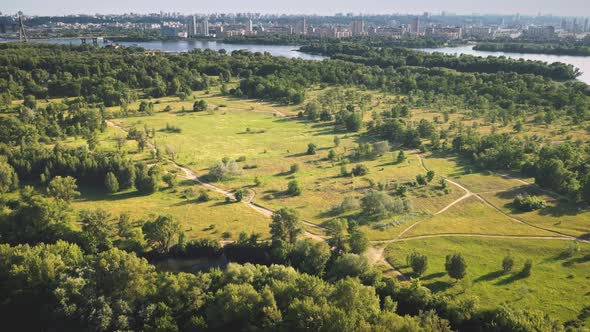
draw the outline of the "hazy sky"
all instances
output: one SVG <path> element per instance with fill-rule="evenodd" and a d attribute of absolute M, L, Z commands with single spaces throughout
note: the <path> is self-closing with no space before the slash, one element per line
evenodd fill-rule
<path fill-rule="evenodd" d="M 132 12 L 141 13 L 165 11 L 177 11 L 183 13 L 244 12 L 276 13 L 333 14 L 339 12 L 347 12 L 371 14 L 436 12 L 445 11 L 459 13 L 489 13 L 512 14 L 517 12 L 524 14 L 548 13 L 557 15 L 590 16 L 590 0 L 426 0 L 287 0 L 223 0 L 217 1 L 203 0 L 69 0 L 0 0 L 0 11 L 11 14 L 21 10 L 26 14 L 33 15 L 55 15 L 85 13 L 89 14 L 98 13 L 119 13 Z"/>

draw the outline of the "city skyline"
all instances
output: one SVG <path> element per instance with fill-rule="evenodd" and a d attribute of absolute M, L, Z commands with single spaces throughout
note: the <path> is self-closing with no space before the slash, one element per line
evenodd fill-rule
<path fill-rule="evenodd" d="M 18 2 L 4 0 L 0 0 L 0 11 L 6 14 L 13 14 L 21 10 L 28 15 L 42 15 L 109 14 L 169 12 L 194 13 L 219 13 L 256 12 L 268 14 L 304 14 L 333 15 L 339 13 L 370 14 L 418 14 L 424 12 L 439 13 L 444 11 L 461 15 L 479 14 L 484 15 L 496 14 L 507 15 L 519 13 L 523 15 L 536 15 L 540 13 L 544 15 L 567 16 L 590 16 L 590 7 L 585 0 L 570 0 L 558 2 L 526 0 L 517 2 L 506 0 L 499 0 L 495 2 L 493 8 L 488 1 L 476 1 L 458 0 L 441 3 L 434 0 L 427 0 L 411 4 L 402 1 L 370 0 L 362 2 L 346 0 L 342 1 L 327 1 L 319 3 L 311 0 L 301 0 L 295 3 L 290 3 L 286 6 L 270 0 L 256 0 L 245 3 L 233 0 L 212 4 L 196 4 L 187 0 L 176 0 L 168 2 L 164 7 L 160 1 L 150 0 L 130 0 L 124 1 L 106 0 L 90 4 L 86 2 L 70 0 L 57 0 L 50 2 L 35 0 L 26 0 Z"/>

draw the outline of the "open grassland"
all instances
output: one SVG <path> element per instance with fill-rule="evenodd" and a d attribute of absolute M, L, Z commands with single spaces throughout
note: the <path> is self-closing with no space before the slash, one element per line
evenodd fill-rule
<path fill-rule="evenodd" d="M 549 236 L 554 235 L 549 232 L 537 229 L 511 219 L 483 203 L 474 196 L 461 200 L 443 213 L 427 218 L 421 222 L 403 235 L 409 237 L 432 234 L 448 234 L 452 233 L 463 234 L 489 234 L 512 235 L 532 235 Z"/>
<path fill-rule="evenodd" d="M 455 298 L 477 295 L 480 299 L 480 307 L 491 308 L 504 304 L 521 308 L 540 309 L 563 321 L 579 319 L 589 322 L 590 318 L 587 313 L 590 300 L 590 244 L 579 243 L 580 251 L 568 256 L 565 251 L 572 242 L 555 240 L 488 239 L 480 238 L 449 237 L 413 240 L 390 244 L 386 249 L 387 260 L 404 273 L 412 277 L 412 271 L 406 265 L 406 256 L 413 251 L 426 255 L 428 259 L 428 269 L 421 279 L 422 284 L 437 292 L 443 293 Z M 444 266 L 446 254 L 460 253 L 464 256 L 467 266 L 467 279 L 456 282 L 446 274 Z M 501 267 L 502 259 L 509 254 L 514 258 L 515 264 L 513 271 L 504 275 Z M 519 273 L 526 259 L 531 259 L 533 263 L 532 274 L 528 277 L 522 277 Z"/>
<path fill-rule="evenodd" d="M 196 197 L 186 199 L 181 193 L 184 189 L 192 188 L 197 192 L 205 189 L 189 181 L 185 181 L 175 189 L 163 189 L 151 195 L 140 195 L 134 190 L 121 192 L 113 194 L 106 194 L 90 188 L 81 188 L 82 198 L 73 202 L 73 209 L 78 210 L 102 208 L 109 212 L 115 219 L 122 213 L 127 213 L 135 220 L 152 218 L 158 215 L 171 215 L 181 222 L 182 227 L 190 239 L 201 238 L 208 238 L 220 240 L 236 240 L 242 231 L 249 234 L 258 233 L 262 235 L 262 239 L 268 238 L 270 219 L 258 213 L 242 203 L 226 203 L 224 195 L 211 191 L 207 191 L 211 199 L 206 202 L 199 202 Z"/>

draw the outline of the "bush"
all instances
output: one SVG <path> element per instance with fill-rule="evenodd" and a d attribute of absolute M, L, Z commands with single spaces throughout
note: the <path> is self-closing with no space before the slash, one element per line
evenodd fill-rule
<path fill-rule="evenodd" d="M 240 168 L 235 161 L 231 160 L 227 160 L 225 161 L 221 161 L 216 164 L 209 169 L 209 174 L 213 179 L 217 181 L 226 180 L 241 173 L 241 169 Z"/>
<path fill-rule="evenodd" d="M 208 202 L 210 199 L 210 197 L 207 191 L 203 190 L 201 190 L 197 199 L 200 202 Z"/>
<path fill-rule="evenodd" d="M 298 164 L 292 164 L 290 167 L 290 173 L 293 174 L 298 172 L 300 168 Z"/>
<path fill-rule="evenodd" d="M 519 194 L 514 198 L 513 203 L 515 207 L 519 210 L 526 212 L 544 208 L 546 207 L 546 202 L 542 198 L 535 196 L 530 196 L 527 194 Z"/>
<path fill-rule="evenodd" d="M 508 255 L 503 259 L 502 264 L 502 269 L 504 273 L 507 273 L 511 271 L 514 265 L 514 258 L 509 255 Z"/>
<path fill-rule="evenodd" d="M 355 176 L 363 176 L 369 173 L 369 170 L 365 165 L 359 164 L 352 169 L 352 174 Z"/>
<path fill-rule="evenodd" d="M 247 194 L 246 190 L 242 189 L 238 189 L 234 195 L 234 196 L 237 202 L 241 202 L 246 196 Z"/>
<path fill-rule="evenodd" d="M 408 199 L 402 198 L 392 197 L 385 193 L 380 191 L 369 191 L 361 200 L 361 207 L 366 215 L 378 215 L 399 214 L 409 212 L 411 208 Z"/>
<path fill-rule="evenodd" d="M 297 180 L 293 180 L 288 183 L 288 187 L 287 192 L 288 194 L 293 196 L 297 196 L 301 195 L 302 191 L 299 183 Z"/>
<path fill-rule="evenodd" d="M 339 204 L 334 207 L 333 210 L 335 213 L 339 214 L 358 209 L 360 206 L 358 199 L 357 199 L 353 197 L 345 197 L 343 201 Z"/>
<path fill-rule="evenodd" d="M 309 143 L 308 146 L 307 152 L 305 152 L 309 155 L 315 155 L 317 151 L 317 146 L 313 143 Z"/>

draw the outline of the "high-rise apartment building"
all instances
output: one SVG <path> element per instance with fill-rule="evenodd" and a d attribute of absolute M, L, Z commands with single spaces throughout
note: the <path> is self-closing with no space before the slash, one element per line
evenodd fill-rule
<path fill-rule="evenodd" d="M 360 20 L 356 20 L 351 22 L 351 31 L 353 36 L 361 36 L 365 34 L 365 28 L 364 21 Z"/>

